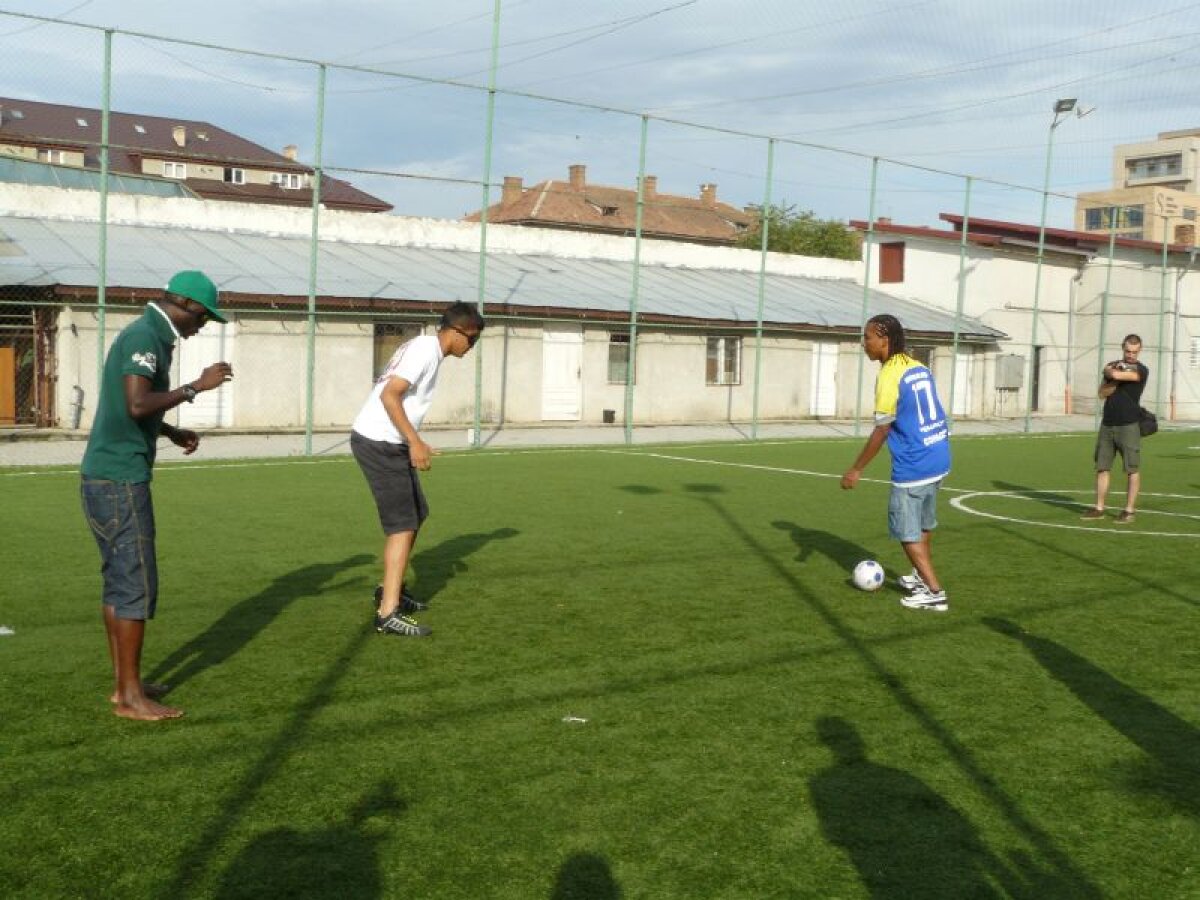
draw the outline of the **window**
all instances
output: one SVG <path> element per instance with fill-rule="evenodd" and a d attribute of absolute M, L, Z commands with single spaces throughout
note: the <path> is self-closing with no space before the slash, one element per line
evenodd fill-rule
<path fill-rule="evenodd" d="M 38 156 L 39 161 L 56 164 L 67 164 L 66 152 L 62 150 L 44 149 L 38 149 Z"/>
<path fill-rule="evenodd" d="M 272 173 L 271 178 L 271 183 L 280 185 L 283 189 L 297 189 L 301 187 L 301 176 L 296 173 Z"/>
<path fill-rule="evenodd" d="M 403 344 L 422 333 L 422 329 L 419 324 L 407 323 L 375 323 L 374 328 L 373 355 L 373 377 L 377 378 L 383 371 L 397 349 Z"/>
<path fill-rule="evenodd" d="M 80 117 L 76 119 L 77 125 L 81 127 L 87 127 L 88 123 L 85 118 Z"/>
<path fill-rule="evenodd" d="M 144 126 L 140 124 L 135 124 L 134 127 L 135 132 L 139 134 L 146 134 L 146 130 Z"/>
<path fill-rule="evenodd" d="M 1167 176 L 1176 176 L 1182 174 L 1182 154 L 1169 155 L 1127 160 L 1126 164 L 1127 178 L 1132 179 L 1155 178 Z"/>
<path fill-rule="evenodd" d="M 239 184 L 245 184 L 245 170 L 240 168 L 226 167 L 224 170 L 224 180 L 226 183 Z"/>
<path fill-rule="evenodd" d="M 905 244 L 901 242 L 880 244 L 879 283 L 898 283 L 904 281 Z"/>
<path fill-rule="evenodd" d="M 740 383 L 741 337 L 708 337 L 707 342 L 706 367 L 706 384 L 711 385 L 736 385 Z"/>
<path fill-rule="evenodd" d="M 163 167 L 163 176 L 169 178 L 186 179 L 187 175 L 187 169 L 186 164 L 173 162 L 164 162 Z"/>
<path fill-rule="evenodd" d="M 609 336 L 608 355 L 608 384 L 628 384 L 630 349 L 630 334 L 614 333 Z M 636 383 L 636 372 L 635 370 L 634 382 Z"/>
<path fill-rule="evenodd" d="M 909 346 L 906 351 L 909 356 L 916 360 L 924 366 L 930 369 L 932 360 L 933 346 Z"/>
<path fill-rule="evenodd" d="M 1197 217 L 1197 209 L 1190 207 L 1184 207 L 1182 211 L 1182 219 L 1194 221 Z"/>
<path fill-rule="evenodd" d="M 1144 205 L 1133 206 L 1112 206 L 1087 209 L 1085 215 L 1085 230 L 1096 231 L 1115 229 L 1120 236 L 1131 236 L 1130 232 L 1136 232 L 1139 237 L 1144 223 Z"/>

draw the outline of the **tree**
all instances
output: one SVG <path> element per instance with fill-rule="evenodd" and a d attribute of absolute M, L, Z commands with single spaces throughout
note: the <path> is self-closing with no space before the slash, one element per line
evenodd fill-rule
<path fill-rule="evenodd" d="M 861 239 L 845 223 L 835 220 L 818 219 L 812 210 L 797 212 L 793 205 L 772 205 L 767 208 L 766 218 L 769 223 L 767 249 L 776 252 L 810 256 L 857 260 L 861 254 Z M 762 216 L 760 207 L 751 207 L 758 217 L 755 225 L 738 239 L 735 246 L 751 249 L 760 249 L 762 244 L 761 231 Z"/>

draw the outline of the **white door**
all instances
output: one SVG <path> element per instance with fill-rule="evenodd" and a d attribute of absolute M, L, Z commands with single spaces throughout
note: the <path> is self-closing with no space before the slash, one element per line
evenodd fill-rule
<path fill-rule="evenodd" d="M 583 339 L 582 325 L 545 325 L 543 336 L 542 397 L 542 419 L 549 421 L 578 421 L 581 417 L 581 378 Z"/>
<path fill-rule="evenodd" d="M 955 357 L 954 394 L 952 409 L 952 416 L 971 416 L 973 408 L 973 383 L 975 367 L 975 356 L 973 352 L 960 350 Z"/>
<path fill-rule="evenodd" d="M 836 377 L 838 354 L 838 344 L 834 342 L 813 342 L 809 414 L 813 416 L 836 416 Z"/>
<path fill-rule="evenodd" d="M 237 369 L 233 356 L 235 325 L 210 322 L 198 334 L 177 343 L 175 357 L 178 374 L 173 386 L 195 381 L 206 367 L 214 363 L 224 361 L 234 365 L 235 377 Z M 225 427 L 233 424 L 233 385 L 237 382 L 231 382 L 217 389 L 200 393 L 192 404 L 185 403 L 177 407 L 180 427 L 195 428 Z"/>

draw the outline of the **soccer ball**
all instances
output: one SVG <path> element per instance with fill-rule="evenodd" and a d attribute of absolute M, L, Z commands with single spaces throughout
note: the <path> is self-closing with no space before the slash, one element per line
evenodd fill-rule
<path fill-rule="evenodd" d="M 865 591 L 875 591 L 883 585 L 885 578 L 883 567 L 877 562 L 873 560 L 865 560 L 858 563 L 853 570 L 852 579 L 856 587 Z"/>

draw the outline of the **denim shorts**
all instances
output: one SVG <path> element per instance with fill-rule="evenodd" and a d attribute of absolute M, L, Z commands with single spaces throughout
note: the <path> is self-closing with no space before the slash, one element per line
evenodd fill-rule
<path fill-rule="evenodd" d="M 112 607 L 118 619 L 147 620 L 154 617 L 158 592 L 154 517 L 149 483 L 118 482 L 84 477 L 81 486 L 83 511 L 100 551 L 103 582 L 103 604 Z"/>
<path fill-rule="evenodd" d="M 382 529 L 386 535 L 419 530 L 429 511 L 416 469 L 412 466 L 407 445 L 372 440 L 352 431 L 350 443 L 351 450 L 363 473 L 375 501 Z"/>
<path fill-rule="evenodd" d="M 922 541 L 922 532 L 934 530 L 937 526 L 936 514 L 937 496 L 941 483 L 940 479 L 932 483 L 912 487 L 892 486 L 889 501 L 888 514 L 889 536 L 903 543 L 914 543 Z"/>

